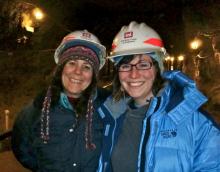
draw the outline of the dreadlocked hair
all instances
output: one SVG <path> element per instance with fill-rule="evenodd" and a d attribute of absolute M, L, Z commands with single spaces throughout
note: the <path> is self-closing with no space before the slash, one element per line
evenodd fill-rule
<path fill-rule="evenodd" d="M 48 89 L 45 97 L 44 100 L 41 113 L 41 137 L 44 143 L 46 144 L 49 140 L 49 135 L 50 137 L 49 131 L 50 129 L 49 124 L 50 118 L 49 113 L 50 107 L 58 103 L 59 102 L 60 94 L 63 90 L 62 79 L 61 79 L 63 68 L 67 61 L 65 62 L 56 66 L 55 71 L 53 76 L 54 76 Z M 85 135 L 86 149 L 92 150 L 96 149 L 96 145 L 92 142 L 92 120 L 94 111 L 93 104 L 93 97 L 95 92 L 97 81 L 97 75 L 96 77 L 94 70 L 93 72 L 92 81 L 91 83 L 82 94 L 78 100 L 79 101 L 74 109 L 75 110 L 77 115 L 76 119 L 85 119 L 86 123 Z"/>

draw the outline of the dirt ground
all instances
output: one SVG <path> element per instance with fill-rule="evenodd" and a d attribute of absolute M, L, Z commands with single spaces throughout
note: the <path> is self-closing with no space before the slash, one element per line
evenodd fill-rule
<path fill-rule="evenodd" d="M 30 172 L 30 171 L 21 166 L 14 156 L 12 152 L 13 151 L 4 151 L 6 152 L 1 152 L 0 155 L 0 167 L 1 167 L 0 171 L 3 172 Z"/>

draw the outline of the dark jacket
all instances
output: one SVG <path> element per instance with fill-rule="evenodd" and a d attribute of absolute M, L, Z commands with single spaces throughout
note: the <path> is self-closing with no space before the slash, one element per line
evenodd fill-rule
<path fill-rule="evenodd" d="M 85 119 L 80 120 L 75 129 L 73 127 L 76 123 L 74 111 L 66 107 L 60 101 L 56 105 L 51 107 L 49 117 L 50 115 L 50 121 L 49 126 L 50 138 L 46 145 L 40 137 L 41 121 L 41 108 L 43 97 L 39 97 L 35 101 L 20 112 L 17 117 L 14 126 L 12 134 L 12 149 L 16 157 L 24 167 L 37 172 L 91 172 L 95 171 L 98 165 L 98 160 L 102 144 L 103 124 L 96 110 L 93 115 L 92 128 L 92 140 L 96 146 L 96 150 L 87 150 L 85 147 Z M 97 93 L 97 97 L 94 101 L 94 109 L 96 109 L 105 99 L 108 95 L 106 91 L 98 89 Z"/>

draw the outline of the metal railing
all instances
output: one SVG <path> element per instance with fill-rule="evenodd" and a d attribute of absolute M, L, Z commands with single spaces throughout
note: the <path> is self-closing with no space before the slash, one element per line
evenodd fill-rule
<path fill-rule="evenodd" d="M 12 130 L 9 130 L 5 132 L 0 134 L 0 153 L 6 151 L 10 151 L 11 149 L 11 142 Z"/>
<path fill-rule="evenodd" d="M 0 141 L 2 141 L 7 138 L 11 137 L 12 133 L 12 130 L 10 130 L 5 132 L 1 134 L 0 135 Z"/>

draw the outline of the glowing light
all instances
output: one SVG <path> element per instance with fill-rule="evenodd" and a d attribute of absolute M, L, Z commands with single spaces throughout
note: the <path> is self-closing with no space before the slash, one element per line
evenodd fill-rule
<path fill-rule="evenodd" d="M 202 45 L 202 41 L 201 40 L 196 38 L 196 39 L 193 40 L 190 44 L 191 49 L 196 50 Z"/>
<path fill-rule="evenodd" d="M 183 61 L 184 60 L 184 56 L 183 55 L 179 55 L 178 57 L 178 61 Z"/>
<path fill-rule="evenodd" d="M 165 58 L 165 61 L 169 61 L 171 58 L 172 57 L 168 56 Z"/>
<path fill-rule="evenodd" d="M 25 13 L 22 13 L 22 22 L 21 26 L 26 29 L 26 30 L 30 32 L 34 32 L 34 27 L 32 27 L 33 23 L 33 21 L 31 19 L 30 15 Z"/>
<path fill-rule="evenodd" d="M 37 8 L 34 8 L 32 12 L 33 12 L 33 14 L 37 20 L 42 20 L 44 17 L 44 15 L 41 9 Z"/>
<path fill-rule="evenodd" d="M 174 70 L 174 60 L 175 58 L 174 57 L 170 57 L 171 64 L 171 68 L 169 69 Z"/>

